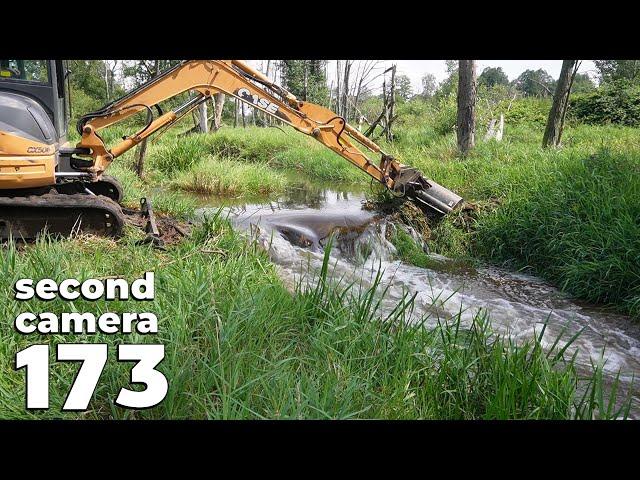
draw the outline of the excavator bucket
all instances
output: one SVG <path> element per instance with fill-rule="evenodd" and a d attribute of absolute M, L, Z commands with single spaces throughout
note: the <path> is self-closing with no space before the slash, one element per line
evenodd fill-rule
<path fill-rule="evenodd" d="M 439 216 L 448 214 L 462 204 L 463 198 L 432 180 L 425 179 L 419 170 L 414 168 L 403 166 L 398 175 L 394 180 L 394 191 L 405 195 L 414 203 L 426 213 Z"/>

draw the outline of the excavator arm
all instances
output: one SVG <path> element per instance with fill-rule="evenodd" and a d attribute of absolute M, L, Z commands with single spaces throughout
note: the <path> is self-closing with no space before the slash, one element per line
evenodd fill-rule
<path fill-rule="evenodd" d="M 101 109 L 80 118 L 77 128 L 82 137 L 72 153 L 91 157 L 89 162 L 76 162 L 77 168 L 97 180 L 115 159 L 155 133 L 169 127 L 215 94 L 220 92 L 233 97 L 315 139 L 397 194 L 406 195 L 424 210 L 445 214 L 461 203 L 462 198 L 430 180 L 425 179 L 419 171 L 400 163 L 379 146 L 346 122 L 344 118 L 322 106 L 301 100 L 243 62 L 236 60 L 192 60 L 182 62 Z M 117 145 L 107 148 L 99 134 L 100 131 L 144 110 L 152 112 L 160 103 L 184 92 L 197 92 L 196 96 L 174 110 L 160 114 L 137 132 L 124 138 Z M 373 155 L 379 156 L 377 161 L 372 160 L 356 143 Z"/>

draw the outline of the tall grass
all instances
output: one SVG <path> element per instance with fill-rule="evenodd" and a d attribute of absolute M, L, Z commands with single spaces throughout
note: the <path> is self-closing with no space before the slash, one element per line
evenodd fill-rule
<path fill-rule="evenodd" d="M 241 161 L 264 164 L 275 169 L 284 169 L 301 173 L 309 178 L 321 180 L 362 182 L 368 181 L 369 178 L 337 154 L 328 149 L 315 140 L 288 127 L 285 131 L 275 128 L 259 128 L 252 127 L 244 129 L 222 129 L 208 138 L 207 142 L 212 153 Z"/>
<path fill-rule="evenodd" d="M 173 182 L 174 186 L 183 190 L 199 193 L 228 195 L 251 194 L 267 194 L 281 192 L 285 189 L 286 180 L 285 176 L 261 164 L 246 164 L 231 160 L 209 156 L 192 168 L 181 173 Z"/>
<path fill-rule="evenodd" d="M 364 291 L 354 286 L 332 284 L 328 281 L 329 261 L 328 249 L 321 276 L 311 284 L 299 284 L 297 296 L 284 289 L 266 255 L 232 231 L 227 223 L 216 218 L 208 220 L 190 239 L 164 253 L 138 246 L 128 237 L 118 242 L 88 237 L 56 243 L 44 239 L 20 253 L 13 246 L 0 250 L 0 315 L 10 320 L 23 311 L 80 311 L 101 312 L 152 311 L 159 316 L 159 336 L 60 335 L 44 337 L 19 335 L 6 324 L 0 332 L 0 418 L 425 418 L 452 419 L 616 417 L 625 412 L 611 406 L 596 367 L 584 394 L 578 391 L 579 381 L 571 360 L 559 349 L 543 352 L 537 337 L 520 345 L 492 334 L 487 313 L 481 313 L 464 329 L 458 318 L 444 320 L 434 329 L 408 324 L 406 314 L 411 308 L 411 299 L 405 298 L 389 317 L 380 318 L 378 284 Z M 87 413 L 59 412 L 78 365 L 52 363 L 51 408 L 47 411 L 24 410 L 24 373 L 12 370 L 14 353 L 37 340 L 53 344 L 78 341 L 108 343 L 112 356 L 118 342 L 162 342 L 167 355 L 160 367 L 170 381 L 169 394 L 161 404 L 149 410 L 131 411 L 114 406 L 113 399 L 121 387 L 128 386 L 128 365 L 109 360 Z M 17 278 L 97 278 L 116 275 L 133 280 L 149 269 L 156 272 L 156 299 L 142 306 L 136 301 L 85 301 L 15 302 L 10 291 Z"/>
<path fill-rule="evenodd" d="M 520 267 L 529 267 L 557 283 L 562 288 L 593 302 L 620 305 L 632 313 L 640 313 L 640 190 L 640 163 L 634 151 L 625 153 L 603 150 L 590 157 L 572 156 L 561 158 L 539 171 L 524 184 L 519 195 L 512 195 L 494 214 L 481 218 L 477 240 L 478 251 L 487 257 L 502 261 L 508 260 Z"/>
<path fill-rule="evenodd" d="M 506 127 L 503 142 L 482 142 L 463 160 L 456 155 L 454 136 L 427 137 L 422 145 L 412 138 L 406 145 L 401 141 L 390 146 L 404 162 L 421 169 L 427 176 L 457 192 L 478 207 L 472 218 L 462 223 L 456 214 L 447 217 L 432 229 L 432 250 L 446 255 L 460 257 L 482 257 L 492 261 L 530 269 L 572 294 L 591 301 L 605 303 L 636 316 L 640 315 L 640 221 L 640 131 L 628 127 L 580 125 L 566 129 L 561 149 L 541 149 L 542 129 L 533 123 Z"/>

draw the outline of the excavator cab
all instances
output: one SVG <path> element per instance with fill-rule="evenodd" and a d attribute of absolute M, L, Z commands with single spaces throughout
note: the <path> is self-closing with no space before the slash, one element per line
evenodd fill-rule
<path fill-rule="evenodd" d="M 31 60 L 3 59 L 0 63 L 0 240 L 10 236 L 27 239 L 35 238 L 45 227 L 52 233 L 67 233 L 75 228 L 92 233 L 117 235 L 123 227 L 118 203 L 122 196 L 122 189 L 115 179 L 106 176 L 98 182 L 93 182 L 89 191 L 86 175 L 71 166 L 72 152 L 76 151 L 67 142 L 70 114 L 69 82 L 67 62 L 63 60 Z"/>
<path fill-rule="evenodd" d="M 46 144 L 62 143 L 66 141 L 69 118 L 68 70 L 66 61 L 60 60 L 0 60 L 0 121 L 3 125 L 1 130 L 13 132 Z"/>

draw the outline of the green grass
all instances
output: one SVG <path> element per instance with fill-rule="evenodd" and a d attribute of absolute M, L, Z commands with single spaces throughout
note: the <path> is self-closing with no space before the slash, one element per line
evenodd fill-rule
<path fill-rule="evenodd" d="M 283 191 L 287 183 L 285 176 L 262 164 L 246 164 L 228 159 L 218 158 L 209 156 L 190 169 L 183 172 L 173 181 L 172 185 L 182 190 L 203 194 L 224 195 L 243 195 L 247 194 L 262 195 L 277 193 Z"/>
<path fill-rule="evenodd" d="M 367 182 L 369 178 L 337 154 L 331 151 L 315 140 L 288 127 L 283 131 L 276 128 L 250 128 L 223 128 L 207 139 L 211 153 L 245 162 L 250 162 L 264 164 L 271 168 L 297 172 L 315 180 L 346 181 L 361 183 Z"/>
<path fill-rule="evenodd" d="M 581 384 L 585 393 L 578 393 L 579 380 L 571 359 L 558 346 L 551 352 L 543 351 L 536 337 L 520 345 L 491 333 L 487 312 L 479 313 L 472 324 L 464 329 L 457 318 L 441 320 L 436 329 L 407 324 L 405 314 L 411 307 L 410 299 L 404 299 L 390 317 L 380 318 L 376 285 L 368 290 L 328 283 L 328 254 L 319 278 L 310 285 L 299 285 L 295 295 L 284 288 L 266 254 L 234 232 L 227 223 L 214 217 L 195 230 L 191 238 L 162 252 L 134 244 L 131 234 L 118 242 L 106 239 L 84 238 L 55 242 L 44 239 L 20 252 L 12 246 L 0 250 L 0 314 L 7 320 L 0 332 L 0 418 L 389 418 L 468 419 L 519 418 L 612 418 L 625 413 L 615 408 L 604 389 L 600 367 L 596 366 L 590 380 Z M 161 404 L 149 410 L 133 411 L 119 408 L 112 403 L 120 388 L 129 386 L 128 363 L 108 362 L 87 413 L 61 412 L 61 407 L 78 365 L 51 363 L 51 408 L 45 412 L 24 410 L 24 372 L 12 370 L 15 353 L 35 342 L 107 342 L 111 359 L 118 343 L 164 343 L 166 355 L 160 367 L 170 381 L 169 393 Z M 151 311 L 158 315 L 160 332 L 157 336 L 56 335 L 43 337 L 19 335 L 9 324 L 22 311 L 61 313 L 73 309 L 99 314 L 105 312 Z M 131 280 L 150 270 L 156 271 L 156 296 L 153 301 L 67 302 L 63 300 L 18 302 L 12 300 L 12 286 L 18 278 L 86 279 L 118 275 Z"/>
<path fill-rule="evenodd" d="M 432 228 L 432 251 L 455 257 L 478 257 L 494 262 L 531 270 L 573 295 L 592 301 L 611 305 L 617 309 L 635 316 L 640 315 L 640 201 L 640 131 L 628 127 L 580 125 L 566 128 L 561 149 L 541 149 L 542 128 L 530 124 L 510 126 L 506 124 L 504 142 L 482 142 L 464 159 L 457 157 L 454 134 L 434 137 L 427 136 L 422 146 L 414 139 L 405 144 L 401 141 L 389 146 L 403 162 L 421 169 L 426 176 L 455 191 L 479 207 L 473 217 L 463 222 L 458 215 L 449 216 Z"/>

